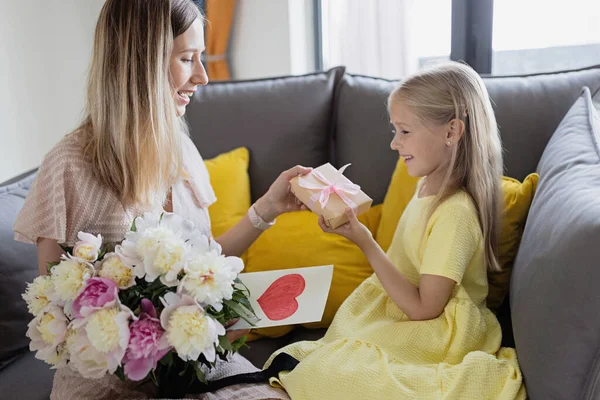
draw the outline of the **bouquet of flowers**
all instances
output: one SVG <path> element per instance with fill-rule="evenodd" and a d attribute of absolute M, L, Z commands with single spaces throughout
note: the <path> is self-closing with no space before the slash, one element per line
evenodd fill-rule
<path fill-rule="evenodd" d="M 237 277 L 244 267 L 241 258 L 224 256 L 218 243 L 196 231 L 192 222 L 172 213 L 159 215 L 146 214 L 137 218 L 121 243 L 115 246 L 103 244 L 102 237 L 80 232 L 74 248 L 63 247 L 66 253 L 59 262 L 49 265 L 49 275 L 38 277 L 28 285 L 23 297 L 34 317 L 28 326 L 27 336 L 31 339 L 30 349 L 37 352 L 35 356 L 56 368 L 69 367 L 86 378 L 100 378 L 107 374 L 115 374 L 124 380 L 141 381 L 152 380 L 163 395 L 178 382 L 176 389 L 182 394 L 194 384 L 206 383 L 205 372 L 214 366 L 218 358 L 224 359 L 244 345 L 245 337 L 231 343 L 227 339 L 224 324 L 240 317 L 251 323 L 255 316 L 249 301 L 249 292 Z"/>

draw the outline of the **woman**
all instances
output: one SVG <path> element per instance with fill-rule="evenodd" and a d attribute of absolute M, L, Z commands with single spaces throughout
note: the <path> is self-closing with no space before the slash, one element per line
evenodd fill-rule
<path fill-rule="evenodd" d="M 116 242 L 122 240 L 133 219 L 145 212 L 174 212 L 193 221 L 203 233 L 210 235 L 209 205 L 216 201 L 203 160 L 188 136 L 182 118 L 195 90 L 209 81 L 200 57 L 204 49 L 203 16 L 191 0 L 106 0 L 97 24 L 87 94 L 87 116 L 77 129 L 63 138 L 46 156 L 24 206 L 14 225 L 15 239 L 37 244 L 40 274 L 45 274 L 47 263 L 58 260 L 63 253 L 59 243 L 73 246 L 80 230 L 101 235 L 107 242 Z M 289 190 L 289 180 L 311 170 L 297 166 L 281 174 L 263 197 L 250 208 L 247 217 L 217 239 L 226 255 L 240 255 L 281 213 L 300 209 Z M 152 387 L 124 383 L 112 374 L 98 380 L 88 380 L 65 368 L 56 372 L 51 399 L 78 398 L 142 398 L 155 395 Z M 224 388 L 203 398 L 288 398 L 284 391 L 263 384 Z M 239 354 L 229 362 L 220 364 L 213 373 L 215 377 L 227 376 L 230 370 L 238 373 L 258 371 Z M 228 331 L 228 339 L 233 342 L 248 331 Z"/>

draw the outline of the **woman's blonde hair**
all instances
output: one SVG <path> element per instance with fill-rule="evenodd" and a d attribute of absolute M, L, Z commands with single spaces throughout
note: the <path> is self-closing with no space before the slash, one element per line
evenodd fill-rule
<path fill-rule="evenodd" d="M 174 38 L 186 31 L 197 18 L 203 18 L 199 9 L 191 0 L 107 0 L 102 9 L 96 26 L 92 60 L 88 81 L 86 109 L 86 116 L 79 129 L 86 133 L 85 155 L 91 160 L 94 174 L 108 187 L 116 193 L 125 205 L 148 205 L 160 198 L 163 202 L 174 179 L 185 174 L 182 163 L 181 134 L 188 133 L 183 120 L 177 116 L 169 72 L 169 68 Z"/>
<path fill-rule="evenodd" d="M 448 62 L 424 70 L 405 80 L 390 94 L 388 104 L 401 100 L 425 123 L 440 125 L 446 124 L 454 119 L 462 120 L 466 126 L 461 138 L 454 147 L 447 174 L 430 210 L 430 214 L 446 199 L 459 189 L 464 189 L 472 198 L 475 204 L 484 239 L 484 247 L 486 263 L 489 270 L 497 271 L 501 269 L 497 258 L 500 222 L 501 177 L 503 169 L 501 140 L 491 102 L 486 88 L 482 80 L 474 70 L 468 66 L 457 62 Z"/>

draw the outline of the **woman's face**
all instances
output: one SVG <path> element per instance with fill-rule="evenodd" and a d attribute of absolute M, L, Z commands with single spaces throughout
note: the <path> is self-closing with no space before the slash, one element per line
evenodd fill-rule
<path fill-rule="evenodd" d="M 170 73 L 174 90 L 173 94 L 177 109 L 178 116 L 183 116 L 192 96 L 199 85 L 206 85 L 208 82 L 208 77 L 205 69 L 201 61 L 201 54 L 205 51 L 204 32 L 203 25 L 201 19 L 196 19 L 186 31 L 174 39 L 174 47 L 170 62 Z"/>

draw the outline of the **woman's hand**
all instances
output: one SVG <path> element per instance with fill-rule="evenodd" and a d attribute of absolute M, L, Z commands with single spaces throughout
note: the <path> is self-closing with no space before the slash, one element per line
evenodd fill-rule
<path fill-rule="evenodd" d="M 226 332 L 226 335 L 229 342 L 232 343 L 244 336 L 250 333 L 250 329 L 241 329 L 239 330 L 230 330 Z M 239 321 L 239 319 L 235 319 L 227 322 L 223 327 L 227 328 L 233 325 Z"/>
<path fill-rule="evenodd" d="M 257 213 L 264 221 L 269 222 L 273 220 L 282 213 L 307 209 L 293 194 L 290 190 L 290 180 L 295 177 L 308 174 L 313 169 L 300 166 L 296 166 L 281 173 L 271 186 L 265 195 L 258 200 L 255 204 L 255 208 Z"/>
<path fill-rule="evenodd" d="M 325 224 L 325 219 L 321 216 L 319 219 L 319 225 L 324 232 L 338 234 L 348 239 L 356 244 L 364 251 L 366 246 L 372 242 L 373 240 L 372 234 L 367 227 L 358 220 L 356 214 L 351 208 L 347 208 L 345 212 L 348 217 L 349 221 L 335 229 L 332 229 Z"/>

